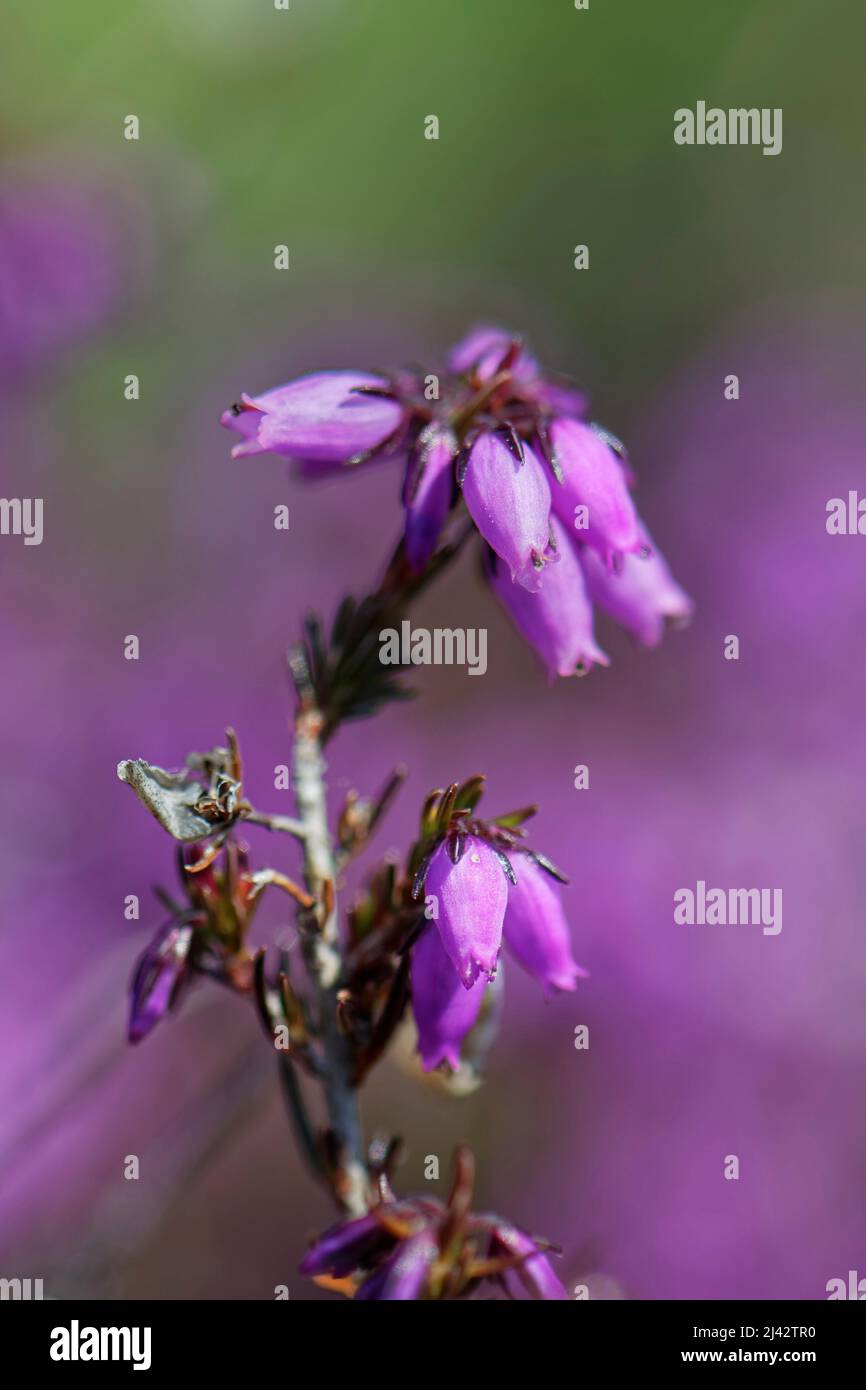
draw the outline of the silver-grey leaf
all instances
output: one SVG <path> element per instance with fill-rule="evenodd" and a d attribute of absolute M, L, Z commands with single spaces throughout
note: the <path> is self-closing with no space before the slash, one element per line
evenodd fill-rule
<path fill-rule="evenodd" d="M 198 781 L 191 780 L 188 772 L 170 773 L 141 759 L 120 761 L 117 767 L 117 776 L 132 787 L 141 801 L 175 840 L 187 842 L 213 835 L 218 826 L 198 813 L 195 808 L 202 798 L 204 790 Z"/>

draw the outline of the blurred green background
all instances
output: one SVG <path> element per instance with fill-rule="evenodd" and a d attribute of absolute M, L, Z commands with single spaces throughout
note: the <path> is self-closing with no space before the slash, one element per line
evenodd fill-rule
<path fill-rule="evenodd" d="M 411 342 L 423 315 L 447 339 L 471 316 L 511 314 L 542 348 L 579 344 L 600 411 L 621 417 L 631 401 L 649 395 L 683 353 L 701 347 L 707 323 L 798 284 L 803 297 L 862 286 L 866 246 L 851 229 L 862 225 L 864 111 L 853 106 L 866 38 L 866 11 L 849 0 L 619 0 L 594 0 L 585 13 L 560 0 L 292 0 L 288 11 L 276 11 L 270 0 L 86 0 L 74 6 L 37 1 L 4 28 L 4 80 L 0 103 L 4 145 L 19 156 L 61 144 L 118 162 L 128 173 L 171 160 L 177 183 L 161 194 L 184 207 L 184 233 L 148 304 L 129 327 L 129 347 L 153 384 L 141 406 L 153 422 L 162 415 L 181 364 L 210 348 L 232 310 L 239 357 L 254 339 L 281 334 L 287 354 L 299 359 L 310 320 L 340 325 L 342 303 L 365 309 L 374 338 L 381 327 L 383 284 L 388 286 L 387 312 L 402 304 Z M 784 151 L 773 160 L 755 150 L 678 148 L 672 139 L 673 109 L 701 98 L 719 105 L 784 107 Z M 92 360 L 77 387 L 72 409 L 103 408 L 117 342 L 108 360 Z M 275 275 L 271 249 L 277 241 L 290 245 L 292 270 Z M 142 119 L 140 143 L 122 141 L 122 118 L 131 111 Z M 590 273 L 573 270 L 572 246 L 590 245 Z M 441 139 L 422 138 L 426 114 L 440 117 Z"/>

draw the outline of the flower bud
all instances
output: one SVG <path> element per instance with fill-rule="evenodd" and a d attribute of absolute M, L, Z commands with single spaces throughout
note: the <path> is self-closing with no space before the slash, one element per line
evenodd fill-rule
<path fill-rule="evenodd" d="M 240 403 L 222 414 L 221 425 L 242 435 L 244 440 L 231 451 L 234 458 L 272 451 L 307 463 L 340 464 L 379 448 L 396 430 L 404 417 L 401 405 L 387 394 L 388 384 L 382 377 L 359 372 L 334 371 L 309 374 L 254 398 L 243 394 Z"/>

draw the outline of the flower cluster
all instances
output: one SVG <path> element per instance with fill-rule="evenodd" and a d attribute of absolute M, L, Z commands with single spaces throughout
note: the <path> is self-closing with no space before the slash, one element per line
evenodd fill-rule
<path fill-rule="evenodd" d="M 473 815 L 483 780 L 476 777 L 460 788 L 456 784 L 427 802 L 422 818 L 422 838 L 412 854 L 417 867 L 411 892 L 416 900 L 423 898 L 426 924 L 411 953 L 411 996 L 422 1066 L 428 1071 L 445 1063 L 455 1071 L 459 1070 L 462 1043 L 478 1021 L 487 988 L 495 978 L 503 941 L 517 961 L 540 982 L 546 994 L 574 989 L 577 979 L 587 975 L 573 960 L 569 930 L 555 880 L 565 881 L 548 859 L 524 846 L 521 822 L 534 813 L 534 806 L 487 822 Z"/>
<path fill-rule="evenodd" d="M 492 588 L 553 677 L 578 673 L 609 660 L 594 638 L 593 607 L 600 607 L 648 647 L 659 643 L 667 620 L 687 620 L 693 604 L 674 579 L 635 509 L 630 490 L 632 476 L 623 445 L 613 434 L 586 419 L 587 401 L 581 392 L 544 372 L 518 339 L 495 327 L 472 330 L 450 353 L 445 374 L 405 371 L 383 374 L 343 371 L 313 373 L 255 397 L 245 395 L 222 416 L 221 424 L 243 436 L 232 452 L 238 458 L 269 451 L 287 456 L 314 470 L 387 457 L 404 459 L 405 556 L 415 574 L 426 569 L 461 501 L 484 543 L 485 571 Z"/>
<path fill-rule="evenodd" d="M 395 1301 L 452 1299 L 472 1296 L 486 1280 L 509 1296 L 561 1301 L 569 1297 L 545 1253 L 552 1248 L 493 1214 L 474 1214 L 470 1209 L 474 1172 L 471 1154 L 464 1147 L 457 1152 L 453 1189 L 446 1205 L 428 1197 L 395 1200 L 385 1182 L 381 1198 L 364 1216 L 337 1224 L 315 1241 L 299 1268 L 324 1287 L 361 1300 Z"/>

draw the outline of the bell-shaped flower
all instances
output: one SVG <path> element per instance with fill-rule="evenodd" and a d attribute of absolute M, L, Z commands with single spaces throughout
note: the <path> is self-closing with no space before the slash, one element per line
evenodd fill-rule
<path fill-rule="evenodd" d="M 404 495 L 406 512 L 405 543 L 408 560 L 413 571 L 418 574 L 425 568 L 436 547 L 451 506 L 454 475 L 453 463 L 457 452 L 456 440 L 450 430 L 441 430 L 431 427 L 423 432 L 409 464 Z"/>
<path fill-rule="evenodd" d="M 189 959 L 193 938 L 192 925 L 172 921 L 161 931 L 143 954 L 137 965 L 131 986 L 131 1007 L 128 1034 L 130 1042 L 136 1043 L 145 1037 L 177 1002 L 181 993 L 190 981 Z"/>
<path fill-rule="evenodd" d="M 580 559 L 590 595 L 597 606 L 633 634 L 642 645 L 654 648 L 662 638 L 667 620 L 681 624 L 687 623 L 693 610 L 693 602 L 673 577 L 664 559 L 652 542 L 647 531 L 641 526 L 641 536 L 649 555 L 625 555 L 620 566 L 610 572 L 595 551 L 588 547 L 582 549 Z"/>
<path fill-rule="evenodd" d="M 528 853 L 519 853 L 511 858 L 517 882 L 509 887 L 508 900 L 503 926 L 503 935 L 508 948 L 521 965 L 539 981 L 548 996 L 558 990 L 569 991 L 574 989 L 578 978 L 586 977 L 586 972 L 573 960 L 569 927 L 564 913 L 559 886 L 553 877 Z"/>
<path fill-rule="evenodd" d="M 549 529 L 551 490 L 545 468 L 528 444 L 522 443 L 512 435 L 483 431 L 472 444 L 462 477 L 463 495 L 468 509 L 481 535 L 506 564 L 514 582 L 533 592 L 541 587 L 541 571 L 554 558 L 549 549 Z"/>
<path fill-rule="evenodd" d="M 495 851 L 483 840 L 476 836 L 465 836 L 457 862 L 452 860 L 448 845 L 443 843 L 435 850 L 425 877 L 424 893 L 444 948 L 466 989 L 470 989 L 481 974 L 490 977 L 494 974 L 501 943 L 502 925 L 506 907 L 508 886 L 503 867 Z"/>
<path fill-rule="evenodd" d="M 480 975 L 468 990 L 464 987 L 451 959 L 444 949 L 440 935 L 432 923 L 424 931 L 413 950 L 411 966 L 412 1008 L 418 1032 L 418 1048 L 424 1070 L 431 1070 L 446 1062 L 454 1073 L 459 1071 L 461 1043 L 477 1021 L 487 981 Z"/>
<path fill-rule="evenodd" d="M 554 517 L 551 521 L 551 530 L 559 558 L 558 563 L 547 568 L 540 592 L 530 593 L 513 584 L 499 565 L 489 571 L 491 585 L 524 638 L 533 646 L 546 667 L 550 678 L 584 672 L 594 665 L 609 665 L 609 659 L 596 643 L 593 628 L 593 612 L 576 548 L 564 528 Z"/>
<path fill-rule="evenodd" d="M 554 482 L 552 489 L 552 505 L 557 515 L 568 528 L 577 529 L 577 538 L 598 550 L 610 568 L 615 554 L 639 551 L 643 545 L 636 511 L 628 487 L 626 474 L 620 459 L 601 435 L 589 425 L 573 418 L 557 418 L 551 424 L 550 437 L 555 457 L 563 476 L 563 483 Z"/>

